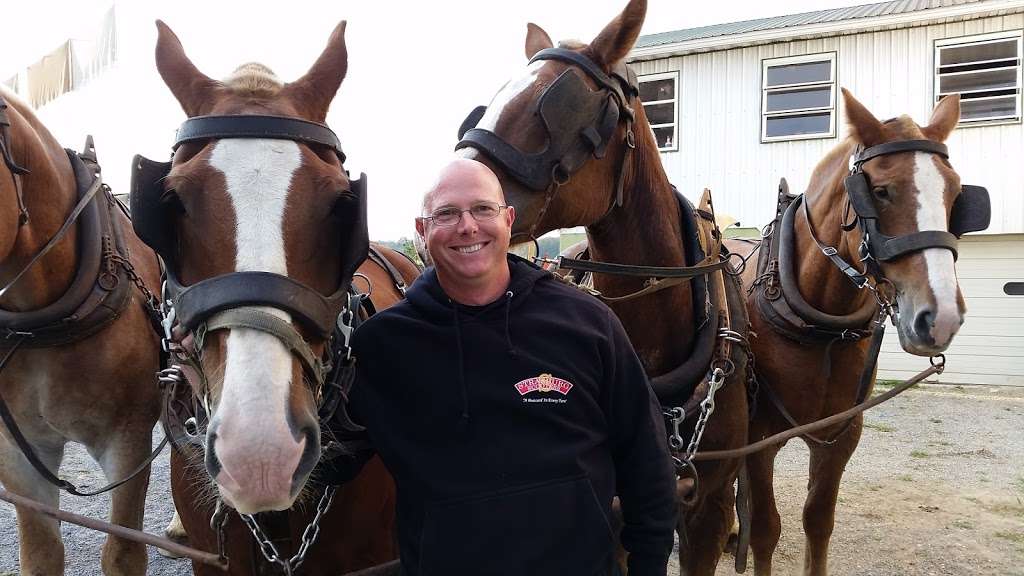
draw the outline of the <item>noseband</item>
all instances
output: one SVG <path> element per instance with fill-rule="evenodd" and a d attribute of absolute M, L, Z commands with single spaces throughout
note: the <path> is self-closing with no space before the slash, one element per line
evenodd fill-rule
<path fill-rule="evenodd" d="M 539 114 L 547 135 L 546 147 L 539 153 L 524 153 L 489 129 L 474 127 L 487 109 L 480 107 L 471 112 L 460 128 L 460 140 L 454 149 L 472 148 L 477 149 L 501 168 L 509 176 L 531 190 L 546 192 L 545 202 L 529 233 L 531 239 L 559 187 L 565 184 L 591 158 L 603 158 L 621 118 L 626 122 L 625 140 L 626 148 L 617 178 L 616 192 L 606 213 L 622 203 L 623 175 L 629 152 L 636 147 L 632 127 L 634 112 L 631 106 L 639 91 L 636 75 L 625 63 L 618 64 L 609 76 L 593 61 L 579 52 L 562 48 L 550 48 L 539 51 L 530 61 L 555 60 L 565 62 L 584 72 L 598 87 L 597 91 L 590 90 L 581 76 L 572 69 L 563 71 L 540 97 L 538 106 Z"/>

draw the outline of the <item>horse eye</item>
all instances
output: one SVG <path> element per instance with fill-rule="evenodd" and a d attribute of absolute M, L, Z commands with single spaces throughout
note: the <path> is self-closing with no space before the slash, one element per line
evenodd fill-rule
<path fill-rule="evenodd" d="M 884 187 L 875 187 L 872 191 L 875 196 L 880 199 L 889 199 L 890 195 L 888 189 Z"/>

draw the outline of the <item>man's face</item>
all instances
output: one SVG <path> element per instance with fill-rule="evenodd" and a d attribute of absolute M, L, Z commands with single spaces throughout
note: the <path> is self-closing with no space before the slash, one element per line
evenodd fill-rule
<path fill-rule="evenodd" d="M 478 222 L 470 212 L 473 207 L 482 203 L 505 204 L 498 182 L 481 166 L 481 170 L 460 170 L 446 176 L 433 192 L 427 206 L 428 216 L 442 209 L 464 210 L 455 224 L 444 226 L 427 219 L 417 220 L 417 230 L 422 236 L 439 275 L 451 282 L 460 282 L 466 287 L 485 285 L 489 279 L 500 277 L 503 270 L 507 270 L 505 262 L 511 234 L 511 226 L 514 219 L 514 208 L 502 208 L 495 218 Z"/>

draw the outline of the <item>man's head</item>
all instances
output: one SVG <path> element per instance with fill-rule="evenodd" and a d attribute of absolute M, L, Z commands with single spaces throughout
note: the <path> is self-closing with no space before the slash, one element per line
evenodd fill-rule
<path fill-rule="evenodd" d="M 476 161 L 459 158 L 446 165 L 442 170 L 437 181 L 424 197 L 423 216 L 416 221 L 417 232 L 422 236 L 435 267 L 442 286 L 451 297 L 465 304 L 481 304 L 491 301 L 503 291 L 508 283 L 509 273 L 506 261 L 515 209 L 506 206 L 499 181 L 487 167 Z"/>

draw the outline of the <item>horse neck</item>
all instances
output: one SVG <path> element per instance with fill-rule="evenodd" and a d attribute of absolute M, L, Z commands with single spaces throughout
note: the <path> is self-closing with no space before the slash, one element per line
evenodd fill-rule
<path fill-rule="evenodd" d="M 587 227 L 590 252 L 593 260 L 632 265 L 685 266 L 685 261 L 683 240 L 677 198 L 662 167 L 651 131 L 641 111 L 633 128 L 638 143 L 624 167 L 623 204 L 610 212 L 602 221 Z M 659 375 L 680 364 L 688 355 L 694 332 L 691 284 L 687 283 L 610 306 L 620 319 L 649 374 Z M 610 296 L 624 295 L 642 289 L 645 279 L 597 274 L 594 278 L 595 288 Z"/>
<path fill-rule="evenodd" d="M 847 197 L 843 181 L 848 173 L 849 160 L 857 143 L 848 139 L 835 148 L 818 164 L 813 173 L 804 198 L 808 205 L 815 234 L 822 244 L 837 248 L 843 259 L 863 269 L 850 234 L 843 231 L 842 227 Z M 795 215 L 794 223 L 797 253 L 797 283 L 801 294 L 807 302 L 819 310 L 836 315 L 846 314 L 859 309 L 870 296 L 867 291 L 857 289 L 843 273 L 823 255 L 810 234 L 803 209 Z"/>
<path fill-rule="evenodd" d="M 57 232 L 77 201 L 77 188 L 72 168 L 65 152 L 50 134 L 29 111 L 8 100 L 12 124 L 7 141 L 16 162 L 31 172 L 20 177 L 23 198 L 30 219 L 18 226 L 18 208 L 14 176 L 0 159 L 0 178 L 4 183 L 3 206 L 4 220 L 15 232 L 9 248 L 0 261 L 0 285 L 5 286 L 42 248 Z M 77 268 L 78 258 L 76 247 L 77 226 L 73 226 L 61 241 L 0 298 L 0 308 L 15 311 L 34 310 L 55 302 L 70 286 Z"/>

